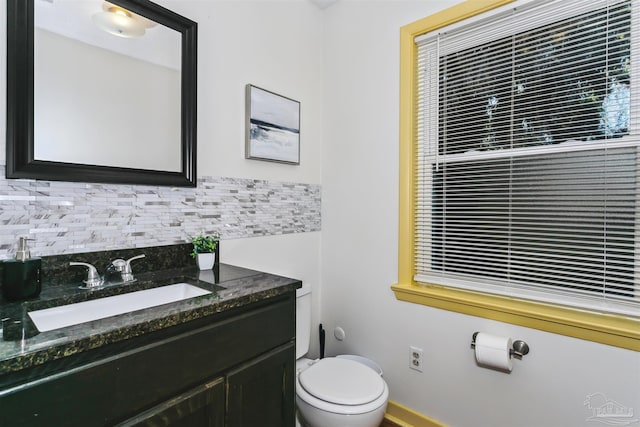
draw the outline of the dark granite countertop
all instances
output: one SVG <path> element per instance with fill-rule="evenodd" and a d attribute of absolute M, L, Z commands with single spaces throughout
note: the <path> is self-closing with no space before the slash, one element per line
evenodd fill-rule
<path fill-rule="evenodd" d="M 0 300 L 0 316 L 3 320 L 3 338 L 0 342 L 0 376 L 8 374 L 122 341 L 257 302 L 290 292 L 301 286 L 301 281 L 225 264 L 221 264 L 216 278 L 212 270 L 200 271 L 195 267 L 173 268 L 138 275 L 135 283 L 112 286 L 93 291 L 79 289 L 79 283 L 60 286 L 44 286 L 40 296 L 29 301 L 9 303 Z M 171 303 L 45 332 L 38 332 L 26 312 L 40 309 L 162 286 L 180 282 L 185 282 L 209 290 L 211 294 Z"/>

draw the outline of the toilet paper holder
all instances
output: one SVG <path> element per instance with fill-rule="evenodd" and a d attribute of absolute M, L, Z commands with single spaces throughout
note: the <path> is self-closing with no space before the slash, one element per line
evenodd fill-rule
<path fill-rule="evenodd" d="M 516 340 L 512 342 L 512 347 L 509 351 L 510 357 L 515 357 L 521 360 L 523 356 L 529 353 L 530 349 L 528 345 L 525 341 L 520 340 Z M 478 332 L 472 334 L 471 348 L 475 348 L 476 339 Z"/>

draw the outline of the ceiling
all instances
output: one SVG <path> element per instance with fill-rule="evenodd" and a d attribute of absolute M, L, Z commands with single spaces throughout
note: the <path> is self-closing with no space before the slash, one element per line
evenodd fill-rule
<path fill-rule="evenodd" d="M 324 9 L 330 6 L 338 1 L 339 0 L 309 0 L 321 9 Z"/>
<path fill-rule="evenodd" d="M 98 28 L 91 19 L 93 15 L 103 11 L 104 0 L 86 0 L 76 1 L 43 0 L 34 2 L 34 24 L 36 28 L 53 33 L 91 45 L 174 69 L 180 69 L 181 59 L 181 34 L 171 28 L 161 25 L 148 29 L 143 37 L 126 38 L 116 37 Z"/>
<path fill-rule="evenodd" d="M 321 9 L 324 9 L 332 5 L 338 1 L 339 0 L 310 0 L 311 2 Z M 41 0 L 49 3 L 53 3 L 55 1 L 53 0 Z"/>

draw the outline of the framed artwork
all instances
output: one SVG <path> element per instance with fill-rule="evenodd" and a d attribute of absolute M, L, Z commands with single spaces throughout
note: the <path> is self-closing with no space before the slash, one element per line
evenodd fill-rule
<path fill-rule="evenodd" d="M 248 84 L 246 88 L 246 117 L 245 158 L 285 163 L 298 165 L 300 161 L 300 102 Z"/>

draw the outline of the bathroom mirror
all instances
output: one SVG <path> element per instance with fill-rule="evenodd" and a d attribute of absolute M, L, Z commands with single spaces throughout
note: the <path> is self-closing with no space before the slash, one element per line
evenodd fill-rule
<path fill-rule="evenodd" d="M 148 0 L 85 0 L 81 2 L 66 0 L 7 0 L 7 118 L 6 177 L 69 181 L 181 186 L 196 186 L 196 130 L 197 28 L 196 23 Z"/>

